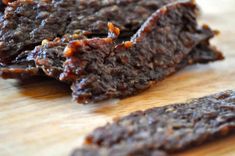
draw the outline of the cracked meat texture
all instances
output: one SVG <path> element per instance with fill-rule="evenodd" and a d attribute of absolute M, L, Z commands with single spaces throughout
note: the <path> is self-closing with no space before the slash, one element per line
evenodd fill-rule
<path fill-rule="evenodd" d="M 31 51 L 26 51 L 22 53 L 13 61 L 14 62 L 10 65 L 6 66 L 4 65 L 0 66 L 0 76 L 4 79 L 26 79 L 30 77 L 39 76 L 40 76 L 44 75 L 39 68 L 36 67 L 34 59 L 31 54 Z"/>
<path fill-rule="evenodd" d="M 1 67 L 0 74 L 2 78 L 9 79 L 25 79 L 30 78 L 34 76 L 47 76 L 52 77 L 58 80 L 60 75 L 63 71 L 63 64 L 65 60 L 65 58 L 63 54 L 64 49 L 69 42 L 76 39 L 86 39 L 85 35 L 81 34 L 75 34 L 71 35 L 67 34 L 68 35 L 65 35 L 61 38 L 57 38 L 52 41 L 46 40 L 42 40 L 42 45 L 35 47 L 35 49 L 31 51 L 26 51 L 22 53 L 15 59 L 11 65 L 3 66 Z"/>
<path fill-rule="evenodd" d="M 63 54 L 64 49 L 69 42 L 73 40 L 84 39 L 87 37 L 82 34 L 74 34 L 72 35 L 66 35 L 62 38 L 57 38 L 53 41 L 52 42 L 50 41 L 44 40 L 41 46 L 36 47 L 31 54 L 32 55 L 34 56 L 35 63 L 37 67 L 43 70 L 43 71 L 47 76 L 59 79 L 60 75 L 63 71 L 63 64 L 65 60 L 65 58 Z"/>
<path fill-rule="evenodd" d="M 173 3 L 158 10 L 146 21 L 136 34 L 132 37 L 131 41 L 129 41 L 116 45 L 113 39 L 107 38 L 95 38 L 84 40 L 74 41 L 70 43 L 65 51 L 65 55 L 67 59 L 65 63 L 64 72 L 61 76 L 61 80 L 75 81 L 72 86 L 74 100 L 84 103 L 91 101 L 98 101 L 111 98 L 121 98 L 135 94 L 150 87 L 153 82 L 156 82 L 161 80 L 177 71 L 187 57 L 192 49 L 202 42 L 208 42 L 208 40 L 214 36 L 214 32 L 206 25 L 199 29 L 196 20 L 196 6 L 191 2 L 179 2 L 177 3 Z M 223 59 L 223 55 L 217 55 L 216 60 Z"/>
<path fill-rule="evenodd" d="M 66 59 L 63 54 L 63 51 L 66 45 L 66 43 L 60 41 L 67 41 L 62 39 L 57 39 L 54 41 L 49 41 L 45 44 L 37 47 L 32 51 L 26 51 L 17 57 L 13 64 L 8 66 L 2 66 L 0 72 L 1 77 L 5 79 L 28 79 L 32 77 L 39 76 L 48 76 L 53 78 L 58 79 L 63 71 L 63 64 Z M 211 47 L 206 43 L 202 43 L 196 47 L 191 51 L 187 57 L 181 64 L 181 66 L 193 64 L 198 63 L 207 63 L 216 60 L 221 57 L 221 53 L 216 49 Z M 72 82 L 66 81 L 70 83 Z"/>
<path fill-rule="evenodd" d="M 204 97 L 198 99 L 194 99 L 187 103 L 177 104 L 162 107 L 154 108 L 147 110 L 134 112 L 127 116 L 121 118 L 103 127 L 98 128 L 86 137 L 86 144 L 84 148 L 78 149 L 71 155 L 76 156 L 116 156 L 116 155 L 120 156 L 139 155 L 143 156 L 170 155 L 189 148 L 200 145 L 209 141 L 218 139 L 218 138 L 226 136 L 230 134 L 234 134 L 235 128 L 235 91 L 226 91 L 224 92 Z"/>
<path fill-rule="evenodd" d="M 119 0 L 112 0 L 110 1 L 93 1 L 89 2 L 86 1 L 86 5 L 88 9 L 83 9 L 78 15 L 77 12 L 72 12 L 76 14 L 72 16 L 72 22 L 68 26 L 66 32 L 73 33 L 72 31 L 79 29 L 85 30 L 89 30 L 95 34 L 106 34 L 107 28 L 107 22 L 111 22 L 121 29 L 123 35 L 129 34 L 137 30 L 144 21 L 155 11 L 161 7 L 167 4 L 177 0 Z M 91 14 L 91 12 L 94 13 L 95 14 Z"/>
<path fill-rule="evenodd" d="M 0 21 L 0 63 L 5 64 L 10 63 L 20 52 L 27 50 L 32 50 L 35 46 L 40 44 L 43 39 L 52 40 L 57 37 L 60 37 L 67 33 L 76 33 L 84 29 L 92 34 L 102 34 L 106 32 L 106 23 L 109 21 L 113 22 L 120 27 L 123 32 L 131 32 L 136 30 L 151 13 L 173 0 L 152 0 L 148 1 L 144 0 L 112 0 L 108 1 L 104 0 L 47 0 L 40 1 L 24 0 L 19 0 L 12 3 L 6 9 L 3 17 Z"/>

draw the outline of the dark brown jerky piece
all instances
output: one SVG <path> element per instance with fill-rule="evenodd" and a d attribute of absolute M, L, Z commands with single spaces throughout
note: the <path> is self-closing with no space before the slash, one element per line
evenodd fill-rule
<path fill-rule="evenodd" d="M 90 34 L 103 34 L 106 30 L 106 22 L 114 20 L 117 25 L 126 32 L 131 32 L 137 29 L 149 15 L 160 7 L 175 0 L 153 0 L 149 1 L 143 0 L 113 0 L 109 1 L 105 0 L 53 0 L 42 1 L 22 0 L 18 0 L 6 8 L 3 18 L 0 21 L 0 63 L 10 63 L 20 52 L 27 50 L 32 50 L 36 45 L 40 45 L 41 41 L 45 39 L 52 40 L 57 37 L 60 37 L 67 33 L 74 33 L 83 29 L 92 33 Z"/>
<path fill-rule="evenodd" d="M 177 0 L 112 0 L 108 1 L 102 0 L 99 1 L 95 0 L 84 0 L 79 3 L 83 4 L 83 9 L 79 12 L 73 12 L 71 16 L 72 17 L 71 22 L 66 29 L 66 33 L 73 33 L 77 30 L 83 30 L 90 31 L 94 34 L 101 34 L 105 35 L 107 31 L 107 22 L 111 22 L 121 29 L 122 33 L 121 36 L 125 36 L 129 34 L 133 36 L 133 32 L 137 31 L 143 22 L 154 12 L 161 7 L 172 2 L 174 2 Z"/>
<path fill-rule="evenodd" d="M 44 75 L 40 69 L 36 67 L 34 59 L 32 55 L 30 55 L 30 52 L 32 51 L 25 51 L 25 52 L 18 56 L 11 65 L 4 66 L 0 66 L 0 76 L 5 79 L 26 79 L 35 76 L 40 76 Z"/>
<path fill-rule="evenodd" d="M 2 66 L 0 70 L 0 76 L 5 79 L 26 79 L 30 78 L 34 76 L 48 76 L 57 79 L 59 79 L 60 74 L 63 72 L 63 64 L 65 60 L 63 56 L 63 51 L 65 47 L 65 43 L 59 42 L 64 40 L 57 39 L 57 41 L 48 41 L 48 43 L 44 43 L 44 45 L 36 47 L 34 51 L 27 51 L 18 56 L 12 65 Z M 222 57 L 220 52 L 215 49 L 210 47 L 206 44 L 200 44 L 191 51 L 189 55 L 179 66 L 179 68 L 190 64 L 201 63 L 206 63 L 217 60 L 217 59 Z"/>
<path fill-rule="evenodd" d="M 59 80 L 60 75 L 63 71 L 63 66 L 65 59 L 63 53 L 64 49 L 69 42 L 74 40 L 85 39 L 87 34 L 81 34 L 66 35 L 62 38 L 57 38 L 52 41 L 44 40 L 43 41 L 41 46 L 37 46 L 33 51 L 27 51 L 19 55 L 13 63 L 13 64 L 1 67 L 0 72 L 0 77 L 7 79 L 25 79 L 29 78 L 33 76 L 48 76 Z M 209 43 L 202 43 L 193 49 L 187 57 L 178 67 L 179 68 L 185 66 L 189 64 L 200 63 L 206 63 L 217 60 L 218 58 L 222 58 L 221 53 L 214 48 L 210 48 Z M 109 36 L 116 38 L 112 32 L 109 32 Z M 117 33 L 119 34 L 119 28 Z"/>
<path fill-rule="evenodd" d="M 112 148 L 102 148 L 95 146 L 90 146 L 75 150 L 71 155 L 72 156 L 167 156 L 168 154 L 160 150 L 151 151 L 148 149 L 144 149 L 144 147 L 138 144 L 128 144 L 128 146 L 124 145 L 116 146 Z"/>
<path fill-rule="evenodd" d="M 31 51 L 27 51 L 18 56 L 12 65 L 4 66 L 0 66 L 0 76 L 5 79 L 25 79 L 30 78 L 34 76 L 46 76 L 46 75 L 53 78 L 59 79 L 60 74 L 63 72 L 63 64 L 65 60 L 63 56 L 63 52 L 65 45 L 65 43 L 61 43 L 57 41 L 55 42 L 50 41 L 43 46 L 39 46 L 34 49 L 36 50 Z M 208 45 L 206 45 L 200 44 L 200 45 L 193 49 L 190 53 L 187 59 L 186 58 L 184 62 L 182 62 L 181 66 L 190 64 L 199 63 L 208 63 L 208 62 L 217 60 L 217 59 L 222 57 L 220 52 L 213 48 L 208 47 Z M 50 46 L 47 45 L 49 44 Z M 35 62 L 36 59 L 36 64 Z"/>
<path fill-rule="evenodd" d="M 1 21 L 0 28 L 1 28 L 0 35 L 0 42 L 1 40 L 0 49 L 0 62 L 9 62 L 22 51 L 34 49 L 35 46 L 40 44 L 43 39 L 47 39 L 51 40 L 58 36 L 64 35 L 64 30 L 67 23 L 67 18 L 66 8 L 72 5 L 73 3 L 58 1 L 53 1 L 53 3 L 49 1 L 39 1 L 25 0 L 20 0 L 11 4 L 7 7 L 5 11 L 3 20 Z"/>
<path fill-rule="evenodd" d="M 145 111 L 139 111 L 117 120 L 111 124 L 107 124 L 106 126 L 98 128 L 89 135 L 86 139 L 87 146 L 83 149 L 78 149 L 74 154 L 74 156 L 87 155 L 91 156 L 98 152 L 100 156 L 106 155 L 101 151 L 106 151 L 107 155 L 113 155 L 111 153 L 116 149 L 115 153 L 124 153 L 118 156 L 126 156 L 132 154 L 125 154 L 126 149 L 130 149 L 137 153 L 142 153 L 139 155 L 146 156 L 152 155 L 156 151 L 164 151 L 168 154 L 181 151 L 190 147 L 197 146 L 206 142 L 220 138 L 233 133 L 235 130 L 235 91 L 227 91 L 220 93 L 193 100 L 187 103 L 177 104 L 157 108 L 153 108 Z"/>
<path fill-rule="evenodd" d="M 62 38 L 57 38 L 53 41 L 52 42 L 45 40 L 43 41 L 42 46 L 40 46 L 36 47 L 32 53 L 34 56 L 35 63 L 37 67 L 43 70 L 43 71 L 47 76 L 59 79 L 60 75 L 63 71 L 63 63 L 65 62 L 65 58 L 63 54 L 64 49 L 69 42 L 73 40 L 85 39 L 86 37 L 82 34 L 74 34 L 72 35 L 66 35 Z"/>
<path fill-rule="evenodd" d="M 201 64 L 210 62 L 223 59 L 223 56 L 221 52 L 215 47 L 211 46 L 206 42 L 205 43 L 201 43 L 196 47 L 192 50 L 187 58 L 187 64 L 201 63 Z"/>
<path fill-rule="evenodd" d="M 116 45 L 113 39 L 107 38 L 95 38 L 87 40 L 82 40 L 71 42 L 65 53 L 67 60 L 65 64 L 65 69 L 63 75 L 61 76 L 61 80 L 75 81 L 72 87 L 74 99 L 79 102 L 98 101 L 110 98 L 119 97 L 124 97 L 132 95 L 149 88 L 152 83 L 163 79 L 167 76 L 174 73 L 181 67 L 181 68 L 185 66 L 186 59 L 189 54 L 196 46 L 202 42 L 209 42 L 207 41 L 215 35 L 207 26 L 205 26 L 199 29 L 196 20 L 197 8 L 192 2 L 182 2 L 180 3 L 175 3 L 164 7 L 155 12 L 143 25 L 137 33 L 132 37 L 131 41 L 124 42 L 123 44 Z M 221 53 L 215 60 L 223 59 Z"/>
<path fill-rule="evenodd" d="M 46 40 L 42 40 L 42 45 L 35 47 L 35 49 L 31 51 L 26 51 L 18 56 L 14 62 L 10 65 L 4 66 L 0 68 L 0 76 L 6 79 L 14 78 L 15 79 L 22 79 L 29 78 L 33 76 L 47 76 L 52 77 L 58 80 L 60 75 L 63 71 L 63 64 L 65 60 L 65 58 L 63 54 L 64 49 L 69 42 L 73 40 L 80 39 L 84 39 L 86 38 L 84 34 L 76 34 L 70 35 L 68 34 L 63 36 L 63 38 L 57 38 L 52 41 Z"/>

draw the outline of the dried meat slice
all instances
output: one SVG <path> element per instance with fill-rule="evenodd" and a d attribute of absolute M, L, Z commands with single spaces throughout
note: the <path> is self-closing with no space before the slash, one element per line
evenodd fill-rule
<path fill-rule="evenodd" d="M 121 156 L 138 155 L 147 156 L 152 155 L 156 152 L 162 151 L 167 152 L 164 154 L 170 154 L 184 150 L 190 147 L 197 146 L 207 142 L 213 140 L 226 136 L 230 134 L 234 134 L 235 128 L 235 91 L 226 91 L 224 92 L 192 100 L 188 103 L 176 104 L 151 109 L 143 111 L 138 111 L 130 114 L 115 121 L 111 124 L 107 124 L 106 126 L 98 128 L 86 137 L 86 145 L 84 148 L 76 150 L 73 154 L 73 156 L 87 156 L 85 155 L 94 156 L 92 155 L 107 156 L 116 155 Z"/>
<path fill-rule="evenodd" d="M 18 56 L 14 62 L 10 65 L 2 66 L 0 70 L 0 76 L 5 79 L 25 79 L 30 78 L 36 76 L 48 76 L 59 80 L 60 75 L 63 71 L 63 66 L 65 59 L 63 53 L 64 49 L 69 42 L 76 40 L 87 39 L 86 34 L 81 33 L 79 34 L 75 34 L 71 35 L 67 34 L 61 38 L 57 38 L 52 41 L 43 40 L 41 46 L 37 46 L 34 50 L 30 51 L 26 51 Z M 184 65 L 197 63 L 206 63 L 217 60 L 217 59 L 222 57 L 220 52 L 214 48 L 210 48 L 209 43 L 201 43 L 191 51 L 187 59 L 184 61 Z M 111 32 L 109 32 L 109 37 L 113 37 L 113 39 L 117 39 L 117 36 Z M 116 33 L 120 34 L 119 30 L 120 29 L 116 28 Z M 112 29 L 115 29 L 110 22 Z M 183 65 L 182 61 L 181 66 Z"/>
<path fill-rule="evenodd" d="M 136 30 L 150 14 L 165 4 L 176 0 L 152 0 L 148 1 L 144 0 L 113 0 L 109 1 L 105 0 L 48 0 L 44 1 L 40 0 L 19 0 L 17 1 L 9 4 L 9 5 L 5 10 L 4 15 L 0 21 L 0 63 L 5 64 L 11 63 L 22 51 L 31 50 L 45 39 L 52 40 L 57 37 L 60 37 L 67 33 L 73 34 L 83 29 L 91 33 L 91 35 L 103 34 L 106 30 L 106 23 L 109 21 L 113 21 L 125 32 L 131 32 Z"/>
<path fill-rule="evenodd" d="M 86 39 L 86 36 L 83 34 L 78 34 L 68 35 L 69 34 L 65 35 L 61 39 L 59 38 L 54 39 L 52 42 L 45 40 L 43 41 L 42 46 L 39 46 L 34 49 L 34 51 L 32 51 L 32 55 L 34 56 L 35 63 L 38 68 L 42 69 L 46 76 L 52 77 L 56 79 L 59 79 L 60 75 L 63 71 L 63 63 L 65 62 L 65 58 L 63 54 L 64 49 L 69 42 L 73 40 L 84 39 Z"/>
<path fill-rule="evenodd" d="M 133 95 L 150 87 L 153 82 L 156 82 L 161 80 L 177 71 L 182 64 L 193 49 L 202 42 L 209 42 L 208 40 L 214 36 L 214 32 L 206 25 L 199 29 L 196 21 L 197 11 L 196 5 L 192 1 L 188 2 L 179 2 L 170 4 L 156 11 L 143 25 L 130 41 L 127 41 L 121 44 L 116 44 L 114 39 L 108 38 L 96 38 L 74 41 L 69 44 L 64 52 L 67 59 L 65 63 L 64 71 L 60 78 L 62 80 L 75 81 L 72 87 L 74 100 L 84 103 L 91 101 L 98 101 L 110 98 L 123 97 Z M 223 59 L 222 53 L 216 59 L 216 60 Z"/>
<path fill-rule="evenodd" d="M 107 29 L 107 22 L 111 22 L 121 29 L 122 33 L 121 36 L 126 36 L 133 35 L 133 32 L 137 31 L 146 19 L 154 12 L 161 7 L 172 2 L 178 1 L 176 0 L 112 0 L 108 1 L 103 0 L 99 1 L 95 0 L 86 0 L 79 2 L 82 3 L 84 8 L 81 12 L 73 12 L 71 16 L 72 17 L 71 22 L 66 29 L 66 33 L 76 33 L 73 31 L 80 30 L 87 30 L 92 32 L 92 33 L 97 35 L 100 34 L 106 35 Z"/>
<path fill-rule="evenodd" d="M 56 41 L 47 41 L 43 46 L 39 46 L 34 49 L 36 50 L 31 51 L 27 51 L 23 53 L 17 57 L 13 64 L 6 66 L 0 66 L 0 76 L 5 79 L 28 79 L 37 76 L 48 76 L 57 79 L 59 79 L 61 73 L 63 73 L 63 66 L 65 59 L 63 53 L 64 47 L 65 49 L 66 44 L 59 41 L 66 41 L 62 39 L 56 39 Z M 202 43 L 193 49 L 187 57 L 181 64 L 181 66 L 191 65 L 197 63 L 206 63 L 210 62 L 215 61 L 223 57 L 220 52 L 216 49 L 211 47 L 207 44 Z"/>
<path fill-rule="evenodd" d="M 36 67 L 34 59 L 30 53 L 32 51 L 26 51 L 22 53 L 18 56 L 11 65 L 4 65 L 0 66 L 0 76 L 4 79 L 25 79 L 30 78 L 36 76 L 40 76 L 44 75 L 42 71 L 38 68 Z"/>
<path fill-rule="evenodd" d="M 14 61 L 11 65 L 4 66 L 0 68 L 0 76 L 5 79 L 25 79 L 30 78 L 36 76 L 48 76 L 57 79 L 59 79 L 60 74 L 63 72 L 63 64 L 65 60 L 65 58 L 63 54 L 64 49 L 69 42 L 73 40 L 80 39 L 84 39 L 86 38 L 85 34 L 75 34 L 71 35 L 67 34 L 61 38 L 57 38 L 52 41 L 47 40 L 43 40 L 41 45 L 36 47 L 35 48 L 34 50 L 30 51 L 26 51 L 20 54 Z"/>
<path fill-rule="evenodd" d="M 95 146 L 83 147 L 85 148 L 75 150 L 71 155 L 72 156 L 167 156 L 169 155 L 165 152 L 160 150 L 156 150 L 152 151 L 148 149 L 144 149 L 144 147 L 138 144 L 132 144 L 134 145 L 127 144 L 129 145 L 124 145 L 116 146 L 112 148 L 100 148 Z"/>

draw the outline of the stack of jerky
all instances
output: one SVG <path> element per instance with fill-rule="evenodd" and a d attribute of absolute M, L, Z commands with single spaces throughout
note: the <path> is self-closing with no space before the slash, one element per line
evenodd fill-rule
<path fill-rule="evenodd" d="M 153 84 L 163 79 L 179 70 L 185 66 L 197 63 L 206 63 L 223 59 L 223 55 L 214 47 L 210 45 L 209 40 L 215 36 L 217 32 L 210 29 L 207 25 L 199 26 L 197 22 L 198 9 L 194 1 L 163 0 L 55 0 L 18 0 L 16 1 L 3 1 L 0 6 L 1 7 L 0 34 L 0 74 L 2 78 L 27 79 L 36 76 L 45 76 L 54 78 L 71 86 L 73 93 L 73 99 L 80 103 L 94 102 L 112 98 L 122 98 L 136 94 L 148 88 Z"/>

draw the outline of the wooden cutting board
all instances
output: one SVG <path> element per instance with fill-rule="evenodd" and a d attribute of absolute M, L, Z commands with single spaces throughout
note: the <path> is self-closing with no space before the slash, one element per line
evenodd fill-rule
<path fill-rule="evenodd" d="M 71 102 L 70 91 L 67 86 L 53 80 L 44 80 L 36 79 L 26 82 L 18 82 L 14 80 L 0 80 L 0 156 L 29 156 L 33 155 L 40 156 L 66 156 L 76 147 L 81 146 L 84 136 L 98 126 L 101 126 L 113 119 L 111 118 L 125 115 L 136 110 L 142 110 L 156 106 L 160 106 L 178 102 L 183 102 L 190 98 L 194 98 L 229 89 L 235 89 L 235 16 L 235 0 L 198 0 L 203 13 L 202 18 L 202 23 L 207 22 L 214 28 L 221 30 L 221 35 L 213 41 L 225 54 L 227 60 L 207 65 L 197 65 L 189 67 L 165 80 L 139 95 L 122 100 L 105 101 L 101 104 L 81 105 Z M 187 156 L 191 156 L 195 155 L 200 156 L 206 155 L 217 156 L 235 156 L 235 136 L 199 147 L 178 155 Z"/>

